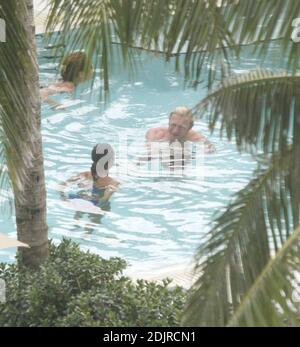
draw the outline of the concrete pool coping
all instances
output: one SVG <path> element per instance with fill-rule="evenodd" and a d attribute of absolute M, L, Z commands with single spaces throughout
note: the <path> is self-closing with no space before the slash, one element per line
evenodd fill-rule
<path fill-rule="evenodd" d="M 153 281 L 159 283 L 157 284 L 162 284 L 164 279 L 168 278 L 172 280 L 172 283 L 168 286 L 172 286 L 176 285 L 181 286 L 186 289 L 189 289 L 193 284 L 197 278 L 193 270 L 194 267 L 193 264 L 186 264 L 182 265 L 170 265 L 163 269 L 161 268 L 155 268 L 143 271 L 139 270 L 131 269 L 129 268 L 125 270 L 124 274 L 130 278 L 135 281 L 141 279 L 152 282 Z"/>
<path fill-rule="evenodd" d="M 46 23 L 48 12 L 46 9 L 47 3 L 47 1 L 45 0 L 34 0 L 34 15 L 35 27 L 36 35 L 43 34 L 45 33 Z"/>

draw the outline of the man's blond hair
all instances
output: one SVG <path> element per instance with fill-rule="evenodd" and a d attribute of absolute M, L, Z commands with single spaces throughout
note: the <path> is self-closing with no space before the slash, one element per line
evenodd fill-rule
<path fill-rule="evenodd" d="M 185 106 L 177 106 L 170 114 L 169 119 L 171 118 L 173 114 L 176 114 L 182 117 L 189 119 L 191 124 L 191 128 L 192 128 L 194 124 L 192 111 L 188 108 Z"/>

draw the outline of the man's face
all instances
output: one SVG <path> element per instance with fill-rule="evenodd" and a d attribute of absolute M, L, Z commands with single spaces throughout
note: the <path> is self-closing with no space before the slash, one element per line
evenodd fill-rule
<path fill-rule="evenodd" d="M 179 115 L 175 114 L 172 114 L 169 121 L 169 126 L 168 130 L 170 135 L 171 135 L 171 140 L 176 140 L 176 139 L 180 141 L 184 140 L 191 127 L 191 123 L 189 118 L 187 117 L 183 117 Z"/>

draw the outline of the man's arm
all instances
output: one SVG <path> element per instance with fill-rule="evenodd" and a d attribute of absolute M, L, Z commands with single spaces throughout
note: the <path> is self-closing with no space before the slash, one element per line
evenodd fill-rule
<path fill-rule="evenodd" d="M 193 130 L 190 130 L 189 134 L 188 135 L 188 140 L 194 142 L 203 142 L 207 140 L 207 138 L 203 135 Z"/>
<path fill-rule="evenodd" d="M 203 135 L 192 130 L 191 131 L 189 135 L 188 140 L 194 142 L 202 142 L 205 147 L 205 153 L 210 153 L 215 152 L 215 148 L 213 144 Z"/>

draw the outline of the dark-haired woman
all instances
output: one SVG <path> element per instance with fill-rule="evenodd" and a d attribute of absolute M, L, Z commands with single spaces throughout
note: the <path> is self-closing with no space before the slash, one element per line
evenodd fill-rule
<path fill-rule="evenodd" d="M 90 171 L 83 172 L 67 180 L 63 185 L 62 197 L 65 199 L 83 199 L 89 201 L 98 207 L 104 210 L 109 210 L 110 208 L 107 203 L 111 196 L 117 189 L 120 183 L 113 178 L 109 176 L 109 169 L 113 166 L 115 159 L 113 148 L 108 144 L 97 144 L 93 149 L 91 154 L 92 164 Z M 66 194 L 64 191 L 67 186 L 73 186 L 73 185 L 77 186 L 78 192 Z"/>

